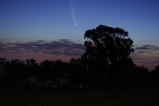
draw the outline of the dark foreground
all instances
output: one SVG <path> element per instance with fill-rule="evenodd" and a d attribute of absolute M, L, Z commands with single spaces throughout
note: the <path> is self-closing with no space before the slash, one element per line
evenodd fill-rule
<path fill-rule="evenodd" d="M 120 89 L 107 89 L 103 90 L 99 89 L 89 90 L 88 89 L 82 90 L 61 90 L 43 91 L 38 91 L 20 92 L 22 91 L 16 92 L 11 91 L 6 92 L 6 91 L 1 92 L 0 99 L 0 106 L 142 106 L 159 105 L 159 92 L 157 88 L 145 88 L 147 89 L 141 88 L 124 88 Z"/>

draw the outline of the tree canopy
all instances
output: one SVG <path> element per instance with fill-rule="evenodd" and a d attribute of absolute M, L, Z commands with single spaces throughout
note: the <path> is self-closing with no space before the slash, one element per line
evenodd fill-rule
<path fill-rule="evenodd" d="M 82 57 L 87 63 L 98 64 L 103 64 L 108 66 L 112 65 L 117 62 L 119 62 L 125 60 L 129 58 L 130 53 L 134 51 L 133 46 L 133 40 L 129 38 L 129 36 L 128 32 L 121 28 L 115 28 L 107 26 L 101 25 L 99 25 L 99 26 L 93 29 L 90 29 L 86 31 L 84 37 L 85 41 L 84 46 L 85 44 L 85 50 L 86 50 L 83 56 Z"/>

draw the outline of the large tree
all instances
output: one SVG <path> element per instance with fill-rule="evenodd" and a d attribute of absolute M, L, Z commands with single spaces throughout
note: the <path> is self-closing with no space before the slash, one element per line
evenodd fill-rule
<path fill-rule="evenodd" d="M 91 29 L 86 31 L 84 36 L 85 42 L 85 50 L 86 50 L 82 58 L 86 63 L 84 64 L 91 65 L 90 67 L 95 66 L 107 66 L 105 67 L 111 66 L 116 63 L 127 59 L 129 58 L 130 53 L 134 51 L 133 47 L 133 43 L 132 39 L 129 38 L 128 32 L 121 28 L 115 28 L 107 26 L 101 25 L 100 25 L 94 29 Z"/>

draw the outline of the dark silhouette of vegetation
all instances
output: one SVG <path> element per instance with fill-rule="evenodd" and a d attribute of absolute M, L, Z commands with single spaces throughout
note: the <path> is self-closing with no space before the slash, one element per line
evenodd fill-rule
<path fill-rule="evenodd" d="M 108 66 L 107 67 L 115 64 L 118 62 L 128 59 L 130 53 L 134 51 L 133 46 L 133 42 L 128 36 L 128 32 L 120 28 L 114 28 L 106 26 L 100 25 L 96 29 L 86 30 L 84 38 L 86 39 L 85 43 L 86 51 L 84 55 L 82 56 L 84 57 L 86 61 L 90 61 L 93 65 L 93 61 L 96 65 L 106 66 Z M 97 64 L 98 63 L 100 64 Z M 102 63 L 104 64 L 101 64 Z"/>
<path fill-rule="evenodd" d="M 22 61 L 17 59 L 9 61 L 3 58 L 0 58 L 0 88 L 30 89 L 43 88 L 52 88 L 56 89 L 65 88 L 94 88 L 127 87 L 131 87 L 142 86 L 146 87 L 153 86 L 157 87 L 159 80 L 159 65 L 154 70 L 150 71 L 143 67 L 139 67 L 135 65 L 129 55 L 134 51 L 133 46 L 133 41 L 128 37 L 128 32 L 123 29 L 119 28 L 114 28 L 106 26 L 101 25 L 96 28 L 86 31 L 84 36 L 85 40 L 85 53 L 78 59 L 73 59 L 69 62 L 64 62 L 59 60 L 55 61 L 45 60 L 39 64 L 33 59 Z"/>
<path fill-rule="evenodd" d="M 83 61 L 85 62 L 85 66 L 86 66 L 89 71 L 90 69 L 92 75 L 92 79 L 91 79 L 93 82 L 93 79 L 102 79 L 102 81 L 104 77 L 109 77 L 108 75 L 110 70 L 115 72 L 113 73 L 115 74 L 119 73 L 114 71 L 116 71 L 117 68 L 119 72 L 120 71 L 124 71 L 124 70 L 120 68 L 127 68 L 121 65 L 123 65 L 127 66 L 129 64 L 130 65 L 129 59 L 131 61 L 129 57 L 130 53 L 134 51 L 133 46 L 133 42 L 128 36 L 128 32 L 120 28 L 114 28 L 106 26 L 101 25 L 97 27 L 97 28 L 89 30 L 88 29 L 85 33 L 84 39 L 85 37 L 85 45 L 86 51 L 82 57 Z M 115 67 L 116 69 L 114 69 Z M 114 72 L 110 72 L 112 73 Z M 128 64 L 127 63 L 128 61 Z M 120 69 L 122 70 L 119 70 Z"/>

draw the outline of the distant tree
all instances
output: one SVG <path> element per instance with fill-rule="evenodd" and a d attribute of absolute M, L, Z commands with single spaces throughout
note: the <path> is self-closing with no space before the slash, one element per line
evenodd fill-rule
<path fill-rule="evenodd" d="M 0 58 L 0 78 L 3 77 L 3 73 L 5 72 L 6 68 L 7 60 L 4 58 Z"/>
<path fill-rule="evenodd" d="M 71 87 L 80 88 L 84 88 L 86 86 L 88 75 L 87 71 L 85 69 L 81 64 L 81 59 L 79 58 L 77 59 L 71 59 L 69 63 L 71 76 L 69 78 L 70 83 L 69 81 L 69 83 Z"/>
<path fill-rule="evenodd" d="M 28 73 L 29 74 L 33 76 L 39 73 L 39 71 L 38 73 L 39 67 L 38 62 L 37 64 L 35 59 L 30 59 L 25 61 L 26 69 Z"/>
<path fill-rule="evenodd" d="M 128 32 L 123 29 L 119 28 L 114 28 L 102 25 L 99 25 L 97 28 L 88 30 L 86 31 L 84 36 L 85 40 L 85 47 L 86 51 L 84 55 L 82 56 L 87 60 L 95 60 L 97 64 L 97 62 L 103 63 L 106 65 L 110 65 L 114 63 L 128 58 L 130 54 L 130 53 L 134 51 L 133 46 L 133 42 L 129 37 Z"/>
<path fill-rule="evenodd" d="M 151 75 L 152 79 L 158 83 L 159 81 L 159 66 L 156 66 L 154 70 L 151 71 Z"/>
<path fill-rule="evenodd" d="M 117 63 L 122 62 L 125 60 L 129 60 L 129 57 L 130 53 L 134 51 L 133 46 L 133 40 L 129 38 L 129 36 L 128 32 L 121 28 L 115 28 L 107 26 L 101 25 L 100 25 L 94 29 L 87 30 L 85 33 L 84 37 L 85 41 L 84 43 L 85 47 L 85 52 L 83 56 L 82 54 L 81 60 L 82 58 L 82 63 L 85 64 L 86 68 L 91 71 L 90 73 L 92 74 L 93 80 L 95 76 L 102 77 L 101 75 L 104 75 L 105 71 L 105 69 L 108 69 L 108 67 L 112 67 L 116 65 Z"/>

